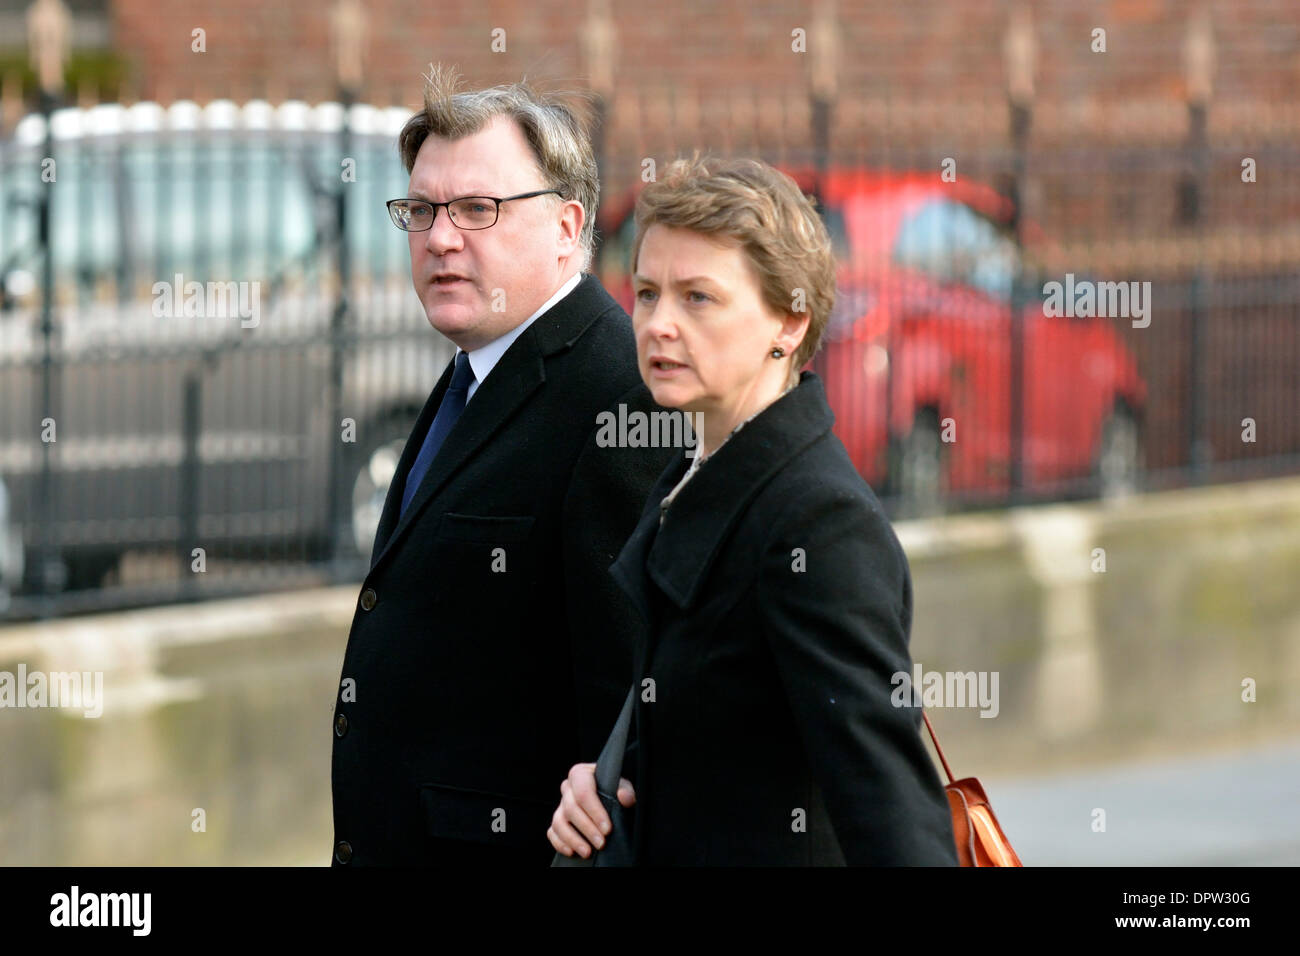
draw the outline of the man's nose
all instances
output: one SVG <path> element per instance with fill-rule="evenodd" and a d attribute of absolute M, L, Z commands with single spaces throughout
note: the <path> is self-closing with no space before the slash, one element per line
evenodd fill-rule
<path fill-rule="evenodd" d="M 425 242 L 427 250 L 436 255 L 442 255 L 449 251 L 457 250 L 463 247 L 463 232 L 453 224 L 445 207 L 436 207 L 434 213 L 434 219 L 430 229 L 425 232 Z"/>

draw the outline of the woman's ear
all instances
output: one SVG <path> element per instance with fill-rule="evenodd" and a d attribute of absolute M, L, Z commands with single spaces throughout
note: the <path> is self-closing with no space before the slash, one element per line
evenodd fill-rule
<path fill-rule="evenodd" d="M 810 313 L 804 312 L 802 313 L 788 313 L 782 316 L 778 342 L 785 350 L 787 355 L 793 355 L 797 350 L 807 332 L 810 322 Z"/>

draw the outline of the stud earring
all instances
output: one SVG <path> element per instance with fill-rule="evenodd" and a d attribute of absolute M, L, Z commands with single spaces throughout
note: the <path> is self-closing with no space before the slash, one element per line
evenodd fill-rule
<path fill-rule="evenodd" d="M 785 355 L 784 351 L 781 347 L 777 346 L 772 349 L 770 353 L 771 357 L 775 359 L 780 359 Z"/>

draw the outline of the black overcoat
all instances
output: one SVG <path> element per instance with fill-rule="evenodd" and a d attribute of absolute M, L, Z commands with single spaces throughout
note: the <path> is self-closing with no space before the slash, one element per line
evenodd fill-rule
<path fill-rule="evenodd" d="M 921 710 L 891 704 L 892 675 L 911 672 L 908 642 L 913 605 L 908 562 L 875 495 L 854 469 L 841 442 L 831 432 L 833 418 L 819 377 L 804 371 L 798 385 L 742 427 L 702 463 L 659 520 L 660 502 L 684 474 L 688 461 L 672 461 L 657 483 L 632 537 L 611 570 L 648 618 L 648 638 L 638 653 L 634 738 L 623 767 L 635 786 L 634 843 L 641 864 L 725 865 L 956 864 L 950 813 L 938 775 L 920 736 Z"/>
<path fill-rule="evenodd" d="M 390 487 L 349 634 L 332 723 L 333 863 L 339 865 L 550 863 L 553 851 L 545 837 L 561 781 L 575 762 L 594 759 L 625 698 L 640 621 L 607 570 L 634 527 L 650 487 L 672 454 L 686 460 L 683 448 L 611 446 L 598 438 L 598 414 L 626 405 L 628 413 L 658 410 L 638 374 L 630 318 L 589 274 L 515 341 L 476 391 L 433 462 L 405 514 L 397 520 L 403 484 L 451 378 L 449 364 L 415 424 Z"/>

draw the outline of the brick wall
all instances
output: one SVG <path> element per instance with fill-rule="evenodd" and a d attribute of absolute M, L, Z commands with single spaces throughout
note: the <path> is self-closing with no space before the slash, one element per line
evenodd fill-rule
<path fill-rule="evenodd" d="M 1281 173 L 1300 137 L 1300 5 L 1294 0 L 1046 0 L 836 0 L 837 88 L 830 140 L 835 162 L 935 168 L 945 156 L 957 156 L 962 173 L 996 183 L 1007 167 L 1009 124 L 1005 44 L 1012 16 L 1029 8 L 1035 52 L 1032 146 L 1040 150 L 1026 203 L 1051 232 L 1076 238 L 1178 234 L 1178 157 L 1189 130 L 1184 50 L 1195 11 L 1206 11 L 1214 42 L 1210 131 L 1217 188 L 1205 198 L 1206 222 L 1225 227 L 1280 228 L 1300 217 L 1300 194 Z M 581 40 L 588 9 L 608 9 L 616 40 L 607 129 L 606 196 L 633 184 L 643 156 L 667 157 L 694 146 L 752 152 L 795 163 L 814 147 L 808 75 L 823 51 L 816 38 L 814 0 L 672 0 L 651 4 L 626 0 L 489 0 L 478 3 L 369 0 L 364 102 L 415 106 L 420 98 L 420 76 L 431 60 L 455 63 L 474 86 L 528 77 L 548 85 L 585 88 L 592 71 Z M 147 99 L 298 98 L 313 102 L 337 98 L 327 0 L 241 0 L 158 4 L 153 0 L 115 0 L 111 6 L 115 44 L 133 64 L 133 93 Z M 1241 155 L 1262 155 L 1259 187 L 1245 192 L 1234 187 Z M 791 52 L 791 30 L 810 33 L 806 55 Z M 191 30 L 206 30 L 206 53 L 191 53 Z M 1091 51 L 1093 28 L 1106 29 L 1106 53 Z M 492 30 L 504 28 L 506 52 L 492 52 Z M 1115 147 L 1147 149 L 1121 158 Z"/>
<path fill-rule="evenodd" d="M 134 63 L 140 96 L 209 98 L 271 94 L 317 100 L 335 96 L 327 0 L 237 0 L 157 4 L 154 0 L 114 0 L 111 11 L 115 44 Z M 616 92 L 678 90 L 705 100 L 749 91 L 806 93 L 810 61 L 821 54 L 813 47 L 804 56 L 790 52 L 792 29 L 813 29 L 812 0 L 669 0 L 653 3 L 611 0 L 608 5 L 616 37 Z M 419 96 L 419 75 L 431 59 L 456 62 L 472 83 L 497 83 L 523 74 L 581 85 L 588 74 L 580 36 L 588 6 L 580 0 L 492 0 L 475 4 L 368 0 L 366 100 L 412 102 Z M 1004 40 L 1014 0 L 837 0 L 840 92 L 847 103 L 894 99 L 945 104 L 957 115 L 972 104 L 1001 104 L 1005 96 Z M 1141 101 L 1181 102 L 1186 92 L 1182 53 L 1194 0 L 1046 0 L 1031 5 L 1037 51 L 1036 86 L 1040 99 L 1117 105 Z M 1300 9 L 1293 0 L 1209 0 L 1206 4 L 1215 39 L 1215 92 L 1221 99 L 1296 103 L 1300 83 Z M 1090 52 L 1091 30 L 1098 26 L 1107 30 L 1107 53 Z M 206 30 L 207 52 L 191 53 L 191 29 Z M 491 52 L 491 30 L 506 29 L 506 52 Z"/>

